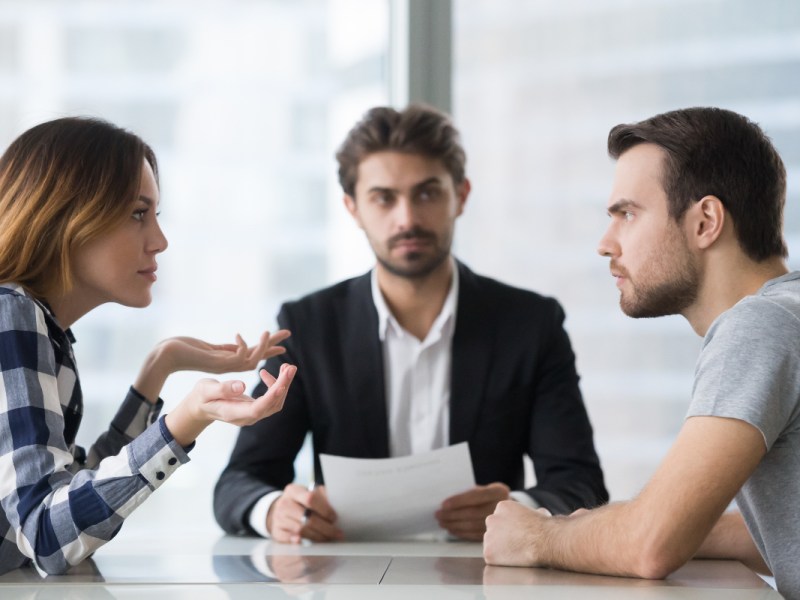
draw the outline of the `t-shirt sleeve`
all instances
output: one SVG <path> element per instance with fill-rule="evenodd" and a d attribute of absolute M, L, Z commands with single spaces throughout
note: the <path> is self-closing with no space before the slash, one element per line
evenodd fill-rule
<path fill-rule="evenodd" d="M 768 298 L 752 297 L 741 302 L 719 317 L 708 331 L 697 365 L 692 400 L 687 416 L 713 416 L 739 419 L 756 427 L 763 435 L 767 449 L 771 449 L 783 431 L 799 423 L 797 391 L 800 387 L 800 322 L 795 315 Z"/>

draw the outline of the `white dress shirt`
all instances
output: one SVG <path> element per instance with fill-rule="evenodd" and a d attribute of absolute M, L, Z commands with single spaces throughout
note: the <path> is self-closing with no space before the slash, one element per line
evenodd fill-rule
<path fill-rule="evenodd" d="M 389 451 L 391 457 L 407 456 L 449 446 L 449 412 L 452 352 L 458 292 L 458 272 L 454 265 L 450 289 L 441 310 L 424 339 L 420 340 L 402 328 L 388 307 L 378 285 L 376 273 L 372 272 L 372 293 L 379 320 L 378 331 L 383 351 L 387 412 L 389 424 Z"/>

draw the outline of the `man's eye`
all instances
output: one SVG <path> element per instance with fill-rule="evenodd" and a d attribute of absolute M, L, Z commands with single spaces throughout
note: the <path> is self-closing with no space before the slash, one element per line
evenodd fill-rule
<path fill-rule="evenodd" d="M 625 211 L 623 214 L 623 219 L 626 221 L 632 221 L 634 218 L 634 213 L 629 211 Z"/>
<path fill-rule="evenodd" d="M 425 201 L 434 200 L 438 195 L 439 191 L 434 188 L 430 188 L 432 189 L 427 189 L 421 190 L 418 196 L 419 199 Z"/>

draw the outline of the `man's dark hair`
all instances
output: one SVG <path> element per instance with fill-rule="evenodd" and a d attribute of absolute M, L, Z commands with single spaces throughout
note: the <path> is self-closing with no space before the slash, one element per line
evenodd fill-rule
<path fill-rule="evenodd" d="M 354 198 L 359 163 L 374 152 L 391 151 L 421 155 L 441 161 L 457 186 L 464 181 L 466 156 L 461 144 L 459 134 L 447 115 L 429 106 L 413 104 L 400 112 L 390 107 L 377 107 L 370 109 L 358 123 L 351 129 L 336 155 L 339 166 L 339 181 L 345 193 Z"/>
<path fill-rule="evenodd" d="M 777 256 L 786 257 L 788 253 L 782 233 L 786 186 L 786 173 L 782 160 L 770 140 L 757 124 L 732 111 L 716 108 L 687 108 L 664 113 L 633 124 L 620 124 L 611 129 L 608 139 L 608 153 L 615 159 L 634 146 L 643 143 L 656 144 L 666 152 L 662 184 L 668 197 L 670 216 L 679 222 L 691 205 L 709 194 L 718 197 L 731 216 L 739 244 L 750 258 L 758 262 Z"/>

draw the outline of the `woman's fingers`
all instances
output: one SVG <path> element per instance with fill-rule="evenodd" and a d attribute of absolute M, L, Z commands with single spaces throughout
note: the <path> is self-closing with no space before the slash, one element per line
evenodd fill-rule
<path fill-rule="evenodd" d="M 281 329 L 274 333 L 269 336 L 269 345 L 273 346 L 282 342 L 291 336 L 291 332 L 285 329 Z"/>
<path fill-rule="evenodd" d="M 266 369 L 262 368 L 259 372 L 260 377 L 263 383 L 269 388 L 277 381 L 275 377 L 270 374 Z"/>
<path fill-rule="evenodd" d="M 196 387 L 202 396 L 208 401 L 223 399 L 226 400 L 241 397 L 245 390 L 245 385 L 242 381 L 234 380 L 219 381 L 211 378 L 206 378 L 198 381 Z"/>
<path fill-rule="evenodd" d="M 281 410 L 289 388 L 297 369 L 294 365 L 283 364 L 277 379 L 262 369 L 260 373 L 263 380 L 268 387 L 267 392 L 261 396 L 254 399 L 236 392 L 228 396 L 220 396 L 215 399 L 222 400 L 222 406 L 212 409 L 217 419 L 238 425 L 250 425 Z M 243 392 L 244 388 L 243 383 L 241 388 L 235 387 Z"/>
<path fill-rule="evenodd" d="M 268 384 L 268 389 L 266 393 L 260 397 L 254 400 L 253 404 L 255 420 L 259 420 L 281 410 L 283 406 L 288 390 L 297 370 L 297 366 L 286 364 L 282 364 L 280 370 L 279 375 L 277 379 L 268 376 L 273 379 L 273 384 Z"/>

